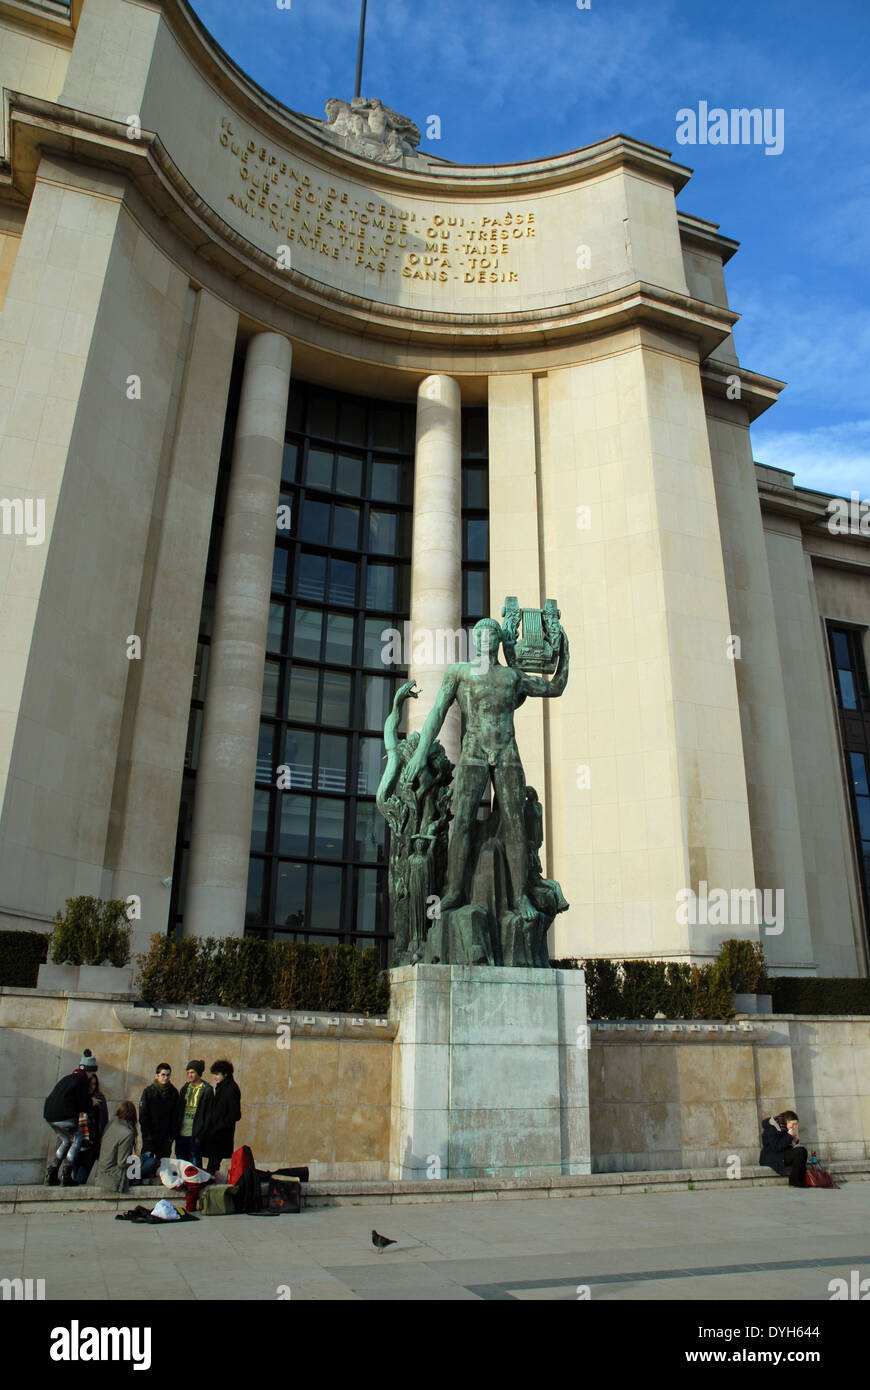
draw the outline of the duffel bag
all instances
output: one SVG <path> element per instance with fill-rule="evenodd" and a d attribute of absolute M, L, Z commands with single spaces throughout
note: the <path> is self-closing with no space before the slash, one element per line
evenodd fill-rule
<path fill-rule="evenodd" d="M 214 1185 L 203 1188 L 199 1195 L 198 1209 L 202 1215 L 209 1216 L 229 1214 L 236 1214 L 236 1207 L 233 1199 L 236 1189 L 227 1185 Z"/>
<path fill-rule="evenodd" d="M 269 1190 L 268 1205 L 269 1211 L 280 1214 L 287 1213 L 299 1213 L 301 1209 L 301 1184 L 298 1178 L 285 1175 L 271 1174 L 269 1181 Z"/>

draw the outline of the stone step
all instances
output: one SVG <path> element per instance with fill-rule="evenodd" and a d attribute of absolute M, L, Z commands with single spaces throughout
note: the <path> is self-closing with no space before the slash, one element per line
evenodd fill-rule
<path fill-rule="evenodd" d="M 734 1188 L 786 1183 L 786 1179 L 760 1165 L 744 1165 L 740 1180 L 729 1179 L 726 1170 L 718 1168 L 609 1173 L 569 1176 L 403 1181 L 318 1181 L 303 1185 L 304 1206 L 315 1207 L 370 1204 L 382 1205 L 463 1200 L 508 1200 L 714 1189 L 728 1184 Z M 113 1215 L 137 1205 L 150 1205 L 163 1197 L 178 1201 L 179 1194 L 160 1185 L 136 1187 L 123 1196 L 88 1186 L 79 1188 L 46 1187 L 42 1185 L 0 1185 L 0 1214 L 12 1214 L 88 1212 Z M 826 1167 L 837 1177 L 847 1181 L 870 1180 L 870 1159 L 831 1161 Z"/>

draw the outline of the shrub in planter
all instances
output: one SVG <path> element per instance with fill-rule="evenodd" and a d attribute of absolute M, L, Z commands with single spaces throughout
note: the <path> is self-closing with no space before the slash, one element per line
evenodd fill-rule
<path fill-rule="evenodd" d="M 50 946 L 51 959 L 56 964 L 95 966 L 107 963 L 120 969 L 130 960 L 130 942 L 132 930 L 126 915 L 127 905 L 123 900 L 103 900 L 89 896 L 80 896 L 66 900 L 66 912 L 62 915 L 58 912 Z"/>
<path fill-rule="evenodd" d="M 763 949 L 759 942 L 737 939 L 729 939 L 722 942 L 713 967 L 719 981 L 734 993 L 747 994 L 769 993 L 769 986 Z"/>

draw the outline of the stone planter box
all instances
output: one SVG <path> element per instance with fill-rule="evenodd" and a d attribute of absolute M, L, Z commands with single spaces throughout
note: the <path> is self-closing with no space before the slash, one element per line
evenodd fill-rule
<path fill-rule="evenodd" d="M 773 1012 L 772 1001 L 772 994 L 734 994 L 734 1011 L 739 1014 L 768 1014 Z"/>
<path fill-rule="evenodd" d="M 122 967 L 105 966 L 84 966 L 59 965 L 49 962 L 39 966 L 37 988 L 60 990 L 77 993 L 133 993 L 133 977 L 136 965 L 130 963 Z"/>

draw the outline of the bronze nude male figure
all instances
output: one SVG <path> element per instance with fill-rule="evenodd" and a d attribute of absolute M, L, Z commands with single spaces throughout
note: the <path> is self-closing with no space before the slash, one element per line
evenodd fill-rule
<path fill-rule="evenodd" d="M 552 698 L 561 695 L 567 684 L 569 665 L 568 641 L 562 630 L 557 667 L 551 680 L 527 673 L 515 666 L 513 644 L 495 619 L 482 619 L 473 630 L 478 661 L 454 663 L 446 669 L 436 701 L 422 729 L 417 747 L 402 772 L 402 780 L 409 785 L 423 774 L 430 749 L 454 700 L 465 716 L 466 730 L 454 776 L 452 802 L 453 828 L 448 851 L 447 882 L 440 906 L 442 914 L 467 906 L 474 865 L 471 861 L 478 842 L 477 822 L 480 800 L 491 778 L 498 807 L 500 835 L 507 867 L 505 909 L 530 923 L 539 915 L 526 890 L 529 867 L 529 836 L 526 821 L 526 781 L 514 732 L 514 712 L 528 698 Z M 497 659 L 504 637 L 506 666 Z"/>

